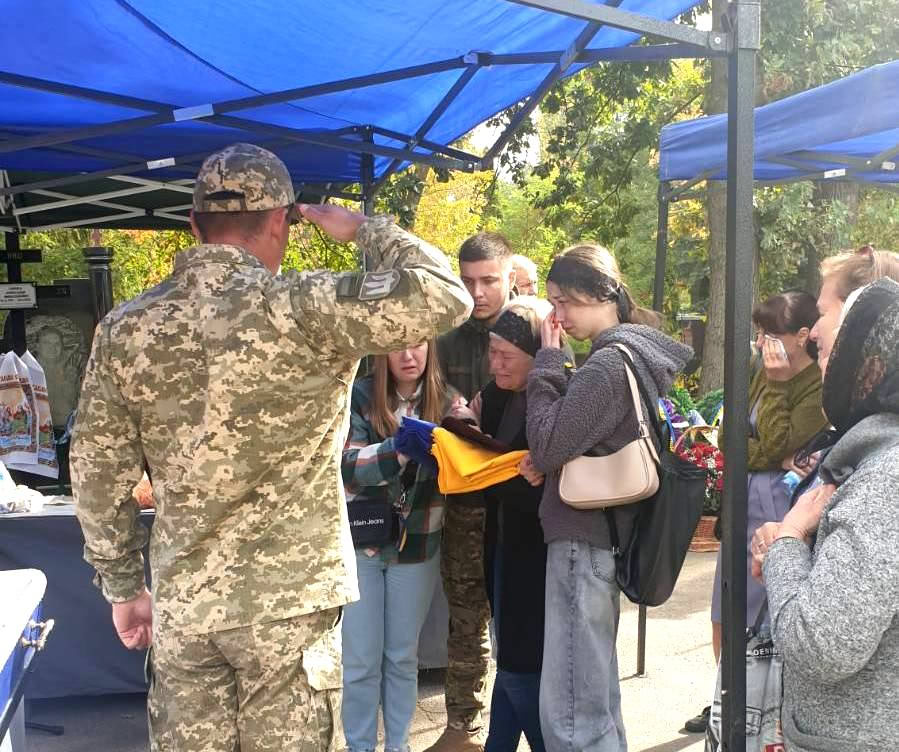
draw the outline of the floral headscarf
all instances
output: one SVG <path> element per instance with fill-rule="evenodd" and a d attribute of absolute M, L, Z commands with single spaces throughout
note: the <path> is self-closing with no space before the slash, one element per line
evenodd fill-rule
<path fill-rule="evenodd" d="M 828 364 L 823 386 L 823 408 L 838 435 L 842 435 L 864 418 L 879 413 L 899 413 L 899 284 L 887 277 L 866 287 L 848 311 L 838 333 Z"/>

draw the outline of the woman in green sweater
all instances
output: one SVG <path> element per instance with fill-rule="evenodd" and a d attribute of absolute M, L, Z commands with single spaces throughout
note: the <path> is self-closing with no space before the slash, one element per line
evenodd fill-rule
<path fill-rule="evenodd" d="M 752 535 L 761 523 L 770 520 L 782 520 L 789 508 L 791 491 L 784 481 L 783 463 L 827 424 L 822 408 L 822 387 L 820 370 L 816 362 L 817 349 L 809 334 L 818 317 L 815 297 L 803 292 L 787 292 L 769 298 L 755 307 L 752 318 L 757 330 L 756 344 L 762 363 L 750 385 L 750 416 L 747 549 L 747 560 L 752 561 L 749 546 Z M 720 551 L 712 602 L 713 644 L 717 660 L 720 654 L 721 601 Z M 747 574 L 747 622 L 754 623 L 765 600 L 764 586 Z"/>

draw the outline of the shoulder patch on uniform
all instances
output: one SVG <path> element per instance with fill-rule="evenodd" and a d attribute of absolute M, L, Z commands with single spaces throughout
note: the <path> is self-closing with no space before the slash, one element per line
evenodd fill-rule
<path fill-rule="evenodd" d="M 336 286 L 336 296 L 339 298 L 355 298 L 358 294 L 361 288 L 362 274 L 357 272 L 345 272 L 338 275 Z"/>
<path fill-rule="evenodd" d="M 366 301 L 380 299 L 388 296 L 398 286 L 400 279 L 400 273 L 395 269 L 388 269 L 390 270 L 375 272 L 367 272 L 362 277 L 361 287 L 358 294 L 359 300 Z"/>

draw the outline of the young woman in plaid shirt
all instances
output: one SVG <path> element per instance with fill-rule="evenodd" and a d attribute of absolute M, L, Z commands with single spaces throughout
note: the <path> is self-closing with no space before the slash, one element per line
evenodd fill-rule
<path fill-rule="evenodd" d="M 370 537 L 356 547 L 360 600 L 345 607 L 343 619 L 343 661 L 344 675 L 343 722 L 348 752 L 367 752 L 376 748 L 378 706 L 382 708 L 386 740 L 385 752 L 409 750 L 408 736 L 417 701 L 418 640 L 439 576 L 439 549 L 443 525 L 444 497 L 438 492 L 435 473 L 396 451 L 393 437 L 404 415 L 438 423 L 448 411 L 455 397 L 442 379 L 433 343 L 428 343 L 373 358 L 373 374 L 357 381 L 353 388 L 350 429 L 342 460 L 342 474 L 352 521 L 354 502 L 383 502 L 395 524 L 386 543 L 373 544 Z"/>

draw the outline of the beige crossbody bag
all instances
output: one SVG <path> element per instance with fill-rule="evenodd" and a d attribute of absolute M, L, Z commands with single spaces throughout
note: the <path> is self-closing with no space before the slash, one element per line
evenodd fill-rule
<path fill-rule="evenodd" d="M 639 426 L 639 436 L 614 453 L 604 456 L 580 456 L 566 463 L 562 468 L 559 486 L 560 498 L 568 505 L 577 509 L 596 509 L 628 504 L 646 499 L 654 495 L 659 488 L 658 463 L 658 454 L 649 434 L 649 429 L 643 411 L 636 381 L 629 361 L 633 359 L 630 351 L 623 345 L 617 343 L 613 345 L 626 355 L 625 370 Z"/>

